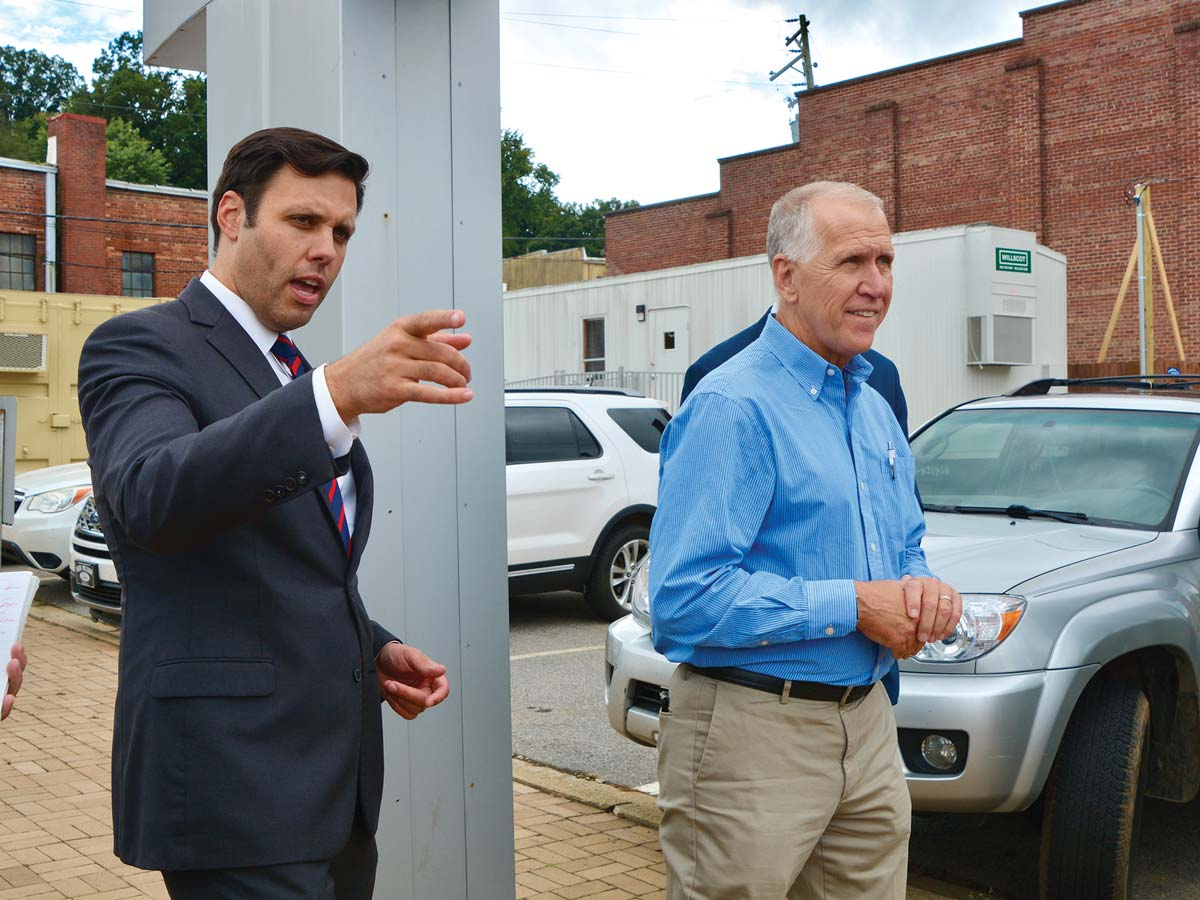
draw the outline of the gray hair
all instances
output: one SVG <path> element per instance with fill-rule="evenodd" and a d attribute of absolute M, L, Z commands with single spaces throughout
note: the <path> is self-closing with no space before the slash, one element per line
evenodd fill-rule
<path fill-rule="evenodd" d="M 847 182 L 816 181 L 791 190 L 776 201 L 771 210 L 767 232 L 766 247 L 768 263 L 780 254 L 797 262 L 808 262 L 820 249 L 820 237 L 813 227 L 812 205 L 814 201 L 826 198 L 860 203 L 883 211 L 883 202 L 879 197 L 854 184 Z"/>

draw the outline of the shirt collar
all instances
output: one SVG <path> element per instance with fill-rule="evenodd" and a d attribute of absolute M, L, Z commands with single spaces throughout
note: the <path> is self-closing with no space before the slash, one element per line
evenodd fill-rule
<path fill-rule="evenodd" d="M 814 400 L 818 400 L 826 387 L 832 384 L 843 390 L 846 380 L 859 386 L 866 381 L 873 369 L 872 365 L 861 355 L 853 356 L 842 370 L 825 360 L 795 336 L 771 314 L 758 340 L 774 355 L 805 392 Z"/>
<path fill-rule="evenodd" d="M 201 283 L 207 288 L 233 317 L 265 356 L 269 354 L 279 335 L 262 324 L 250 306 L 240 297 L 218 280 L 207 268 L 200 278 Z"/>

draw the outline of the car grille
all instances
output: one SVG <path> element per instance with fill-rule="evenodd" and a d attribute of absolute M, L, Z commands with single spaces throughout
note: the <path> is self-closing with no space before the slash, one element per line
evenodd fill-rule
<path fill-rule="evenodd" d="M 666 690 L 656 685 L 636 681 L 631 682 L 632 706 L 641 709 L 652 711 L 656 713 L 660 712 Z"/>
<path fill-rule="evenodd" d="M 72 543 L 72 548 L 76 553 L 86 557 L 107 560 L 111 560 L 112 556 L 105 545 L 92 543 L 80 543 L 78 540 Z M 80 534 L 76 532 L 76 538 L 81 538 Z"/>
<path fill-rule="evenodd" d="M 106 608 L 116 612 L 120 612 L 121 596 L 121 589 L 117 586 L 102 585 L 92 588 L 85 588 L 72 579 L 72 584 L 74 592 L 79 598 L 87 603 Z"/>
<path fill-rule="evenodd" d="M 14 508 L 13 510 L 14 514 L 19 510 L 23 502 L 26 493 L 20 489 L 14 489 Z"/>
<path fill-rule="evenodd" d="M 83 555 L 107 560 L 112 558 L 107 548 L 96 505 L 93 497 L 89 497 L 78 516 L 73 534 L 74 538 L 73 547 L 75 552 Z"/>

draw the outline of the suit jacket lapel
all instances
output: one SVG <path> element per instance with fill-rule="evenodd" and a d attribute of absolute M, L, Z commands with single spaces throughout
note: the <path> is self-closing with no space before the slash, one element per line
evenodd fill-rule
<path fill-rule="evenodd" d="M 180 295 L 180 300 L 188 310 L 192 322 L 209 328 L 207 340 L 230 364 L 238 372 L 260 399 L 279 387 L 280 383 L 270 364 L 254 342 L 237 321 L 198 279 L 193 279 Z"/>

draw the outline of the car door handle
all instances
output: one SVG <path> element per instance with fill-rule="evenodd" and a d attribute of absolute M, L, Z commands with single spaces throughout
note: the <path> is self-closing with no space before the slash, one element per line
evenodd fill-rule
<path fill-rule="evenodd" d="M 615 474 L 602 469 L 597 469 L 588 475 L 588 479 L 594 481 L 602 481 L 614 479 Z"/>

